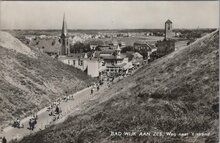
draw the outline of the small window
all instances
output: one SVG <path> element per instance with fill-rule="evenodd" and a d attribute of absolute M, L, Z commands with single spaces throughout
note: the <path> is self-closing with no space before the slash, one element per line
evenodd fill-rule
<path fill-rule="evenodd" d="M 83 60 L 79 60 L 79 66 L 82 66 L 83 64 Z"/>
<path fill-rule="evenodd" d="M 168 30 L 172 29 L 171 28 L 170 24 L 169 26 L 168 24 Z"/>

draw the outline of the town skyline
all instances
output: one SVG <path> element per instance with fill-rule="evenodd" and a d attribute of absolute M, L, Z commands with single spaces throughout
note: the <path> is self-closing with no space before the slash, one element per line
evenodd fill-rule
<path fill-rule="evenodd" d="M 63 16 L 65 12 L 67 24 L 67 28 L 71 30 L 95 30 L 140 29 L 164 29 L 164 22 L 169 18 L 174 24 L 174 29 L 185 29 L 208 28 L 218 28 L 219 24 L 218 1 L 200 2 L 193 1 L 187 2 L 179 2 L 175 1 L 167 2 L 151 2 L 147 1 L 131 2 L 78 2 L 46 2 L 7 2 L 5 1 L 1 3 L 0 29 L 15 29 L 52 30 L 61 29 Z"/>

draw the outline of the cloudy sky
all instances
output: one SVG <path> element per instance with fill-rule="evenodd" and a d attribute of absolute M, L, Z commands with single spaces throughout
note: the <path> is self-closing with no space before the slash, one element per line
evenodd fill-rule
<path fill-rule="evenodd" d="M 165 20 L 170 19 L 173 23 L 173 28 L 215 28 L 219 27 L 219 1 L 169 1 L 117 1 L 88 1 L 84 2 L 76 1 L 50 1 L 29 1 L 24 2 L 20 1 L 19 2 L 11 1 L 0 1 L 0 28 L 5 29 L 60 29 L 62 25 L 63 14 L 65 13 L 67 22 L 68 29 L 121 29 L 135 28 L 133 29 L 163 28 Z"/>

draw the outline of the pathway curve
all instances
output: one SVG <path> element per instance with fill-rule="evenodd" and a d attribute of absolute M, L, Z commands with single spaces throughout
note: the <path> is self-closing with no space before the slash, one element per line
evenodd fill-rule
<path fill-rule="evenodd" d="M 49 116 L 49 111 L 48 113 L 47 108 L 44 108 L 37 113 L 38 117 L 37 123 L 34 130 L 32 131 L 26 128 L 29 127 L 28 123 L 31 116 L 27 117 L 22 120 L 21 121 L 22 124 L 24 124 L 24 128 L 15 128 L 10 126 L 3 129 L 3 136 L 5 136 L 8 141 L 12 140 L 13 139 L 19 139 L 25 136 L 41 130 L 46 129 L 44 128 L 52 123 L 54 123 L 53 118 L 55 116 Z M 63 101 L 60 104 L 60 106 L 62 110 L 62 116 L 60 120 L 62 120 L 62 118 L 64 118 L 79 107 L 82 103 L 88 100 L 97 95 L 97 91 L 92 94 L 91 93 L 91 87 L 88 88 L 86 88 L 72 95 L 73 97 L 73 99 L 66 101 L 67 102 Z M 99 92 L 103 91 L 104 88 L 106 88 L 106 85 L 101 86 L 101 87 Z"/>
<path fill-rule="evenodd" d="M 105 83 L 101 86 L 99 91 L 94 90 L 96 91 L 92 94 L 91 93 L 91 88 L 93 87 L 89 87 L 75 93 L 76 94 L 70 95 L 74 98 L 66 102 L 62 100 L 59 106 L 60 106 L 62 110 L 62 117 L 58 120 L 54 122 L 53 120 L 54 116 L 49 116 L 49 112 L 47 111 L 47 107 L 46 107 L 42 109 L 37 113 L 38 117 L 37 124 L 36 123 L 34 131 L 27 129 L 29 126 L 28 124 L 31 117 L 32 116 L 27 117 L 22 120 L 21 121 L 22 124 L 24 124 L 24 128 L 15 128 L 10 126 L 3 129 L 3 131 L 2 135 L 5 136 L 8 141 L 12 140 L 13 139 L 20 139 L 26 136 L 36 132 L 40 130 L 44 130 L 48 125 L 59 123 L 64 121 L 68 115 L 69 115 L 80 108 L 77 108 L 84 103 L 83 102 L 90 100 L 94 97 L 95 97 L 101 94 L 108 86 L 108 85 L 109 84 Z M 120 78 L 115 78 L 114 82 L 117 82 L 119 79 Z M 137 70 L 136 68 L 135 72 Z"/>

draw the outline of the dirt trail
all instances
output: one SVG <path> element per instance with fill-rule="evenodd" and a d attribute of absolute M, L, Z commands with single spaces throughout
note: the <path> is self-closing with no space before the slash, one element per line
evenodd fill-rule
<path fill-rule="evenodd" d="M 15 128 L 10 126 L 3 129 L 2 135 L 5 136 L 8 141 L 13 140 L 11 139 L 16 139 L 20 140 L 21 139 L 25 136 L 32 134 L 41 130 L 43 130 L 48 126 L 63 122 L 68 116 L 69 115 L 73 114 L 76 111 L 78 111 L 82 109 L 81 106 L 83 106 L 83 103 L 87 101 L 92 100 L 95 98 L 98 98 L 104 92 L 107 87 L 108 89 L 108 84 L 106 83 L 104 83 L 100 88 L 98 92 L 95 88 L 95 91 L 92 95 L 91 92 L 91 88 L 93 87 L 89 87 L 75 93 L 76 94 L 70 95 L 74 98 L 67 101 L 68 102 L 62 101 L 61 102 L 59 106 L 60 106 L 62 110 L 62 115 L 60 119 L 59 120 L 53 121 L 54 116 L 49 116 L 49 112 L 48 112 L 46 107 L 42 109 L 37 113 L 38 117 L 37 123 L 34 130 L 32 131 L 28 129 L 29 125 L 28 124 L 30 118 L 33 118 L 30 116 L 25 118 L 21 120 L 21 123 L 24 124 L 24 128 Z M 116 82 L 120 79 L 116 78 L 114 81 L 115 82 Z"/>
<path fill-rule="evenodd" d="M 45 108 L 41 110 L 37 113 L 38 117 L 37 123 L 34 130 L 32 131 L 28 129 L 27 130 L 29 119 L 32 117 L 23 118 L 25 119 L 21 120 L 21 123 L 24 124 L 24 128 L 19 128 L 21 129 L 10 127 L 12 126 L 7 127 L 4 129 L 3 130 L 3 136 L 5 136 L 8 141 L 12 139 L 19 139 L 25 136 L 41 130 L 45 129 L 46 126 L 53 124 L 59 123 L 63 121 L 68 115 L 77 110 L 78 110 L 78 107 L 84 102 L 91 99 L 96 96 L 100 94 L 106 86 L 107 85 L 103 85 L 98 93 L 97 90 L 93 95 L 90 93 L 91 87 L 87 88 L 84 89 L 72 95 L 74 99 L 70 100 L 66 101 L 68 102 L 62 101 L 60 104 L 60 106 L 62 110 L 63 116 L 58 120 L 54 122 L 53 120 L 53 116 L 49 116 L 49 111 L 48 113 L 47 108 Z"/>

